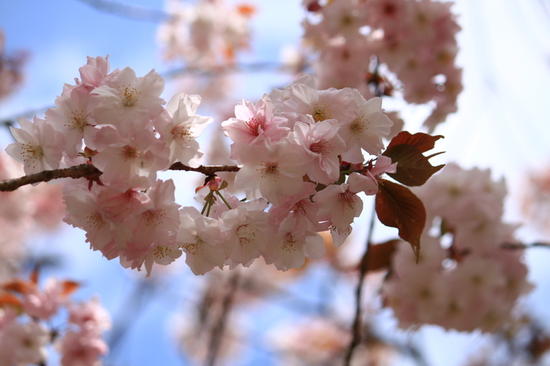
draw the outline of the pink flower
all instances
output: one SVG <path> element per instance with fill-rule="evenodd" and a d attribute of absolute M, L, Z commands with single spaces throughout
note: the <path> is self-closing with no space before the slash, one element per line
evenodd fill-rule
<path fill-rule="evenodd" d="M 318 90 L 311 86 L 297 81 L 288 88 L 288 95 L 285 99 L 281 110 L 288 119 L 292 127 L 297 121 L 314 123 L 330 119 L 336 119 L 342 124 L 350 122 L 353 118 L 354 102 L 351 96 L 351 89 L 336 89 Z"/>
<path fill-rule="evenodd" d="M 271 101 L 266 97 L 255 104 L 245 101 L 235 107 L 235 117 L 221 123 L 225 132 L 234 142 L 231 146 L 233 159 L 237 159 L 245 163 L 250 163 L 255 162 L 256 151 L 261 150 L 265 150 L 267 145 L 279 141 L 288 135 L 289 130 L 286 126 L 286 118 L 273 114 L 273 106 Z"/>
<path fill-rule="evenodd" d="M 348 149 L 341 157 L 348 162 L 358 163 L 363 161 L 363 155 L 361 149 L 366 150 L 369 154 L 378 155 L 384 146 L 381 140 L 389 135 L 393 123 L 391 119 L 384 114 L 381 107 L 382 101 L 380 98 L 373 98 L 367 101 L 357 92 L 353 92 L 356 107 L 354 110 L 355 116 L 344 126 L 340 130 L 340 135 L 347 144 Z"/>
<path fill-rule="evenodd" d="M 83 66 L 79 69 L 80 73 L 81 80 L 79 82 L 77 79 L 77 84 L 84 86 L 89 91 L 101 85 L 107 76 L 109 69 L 109 61 L 108 56 L 104 57 L 87 57 L 87 64 Z"/>
<path fill-rule="evenodd" d="M 62 96 L 58 97 L 56 100 L 57 107 L 46 111 L 46 119 L 53 127 L 64 135 L 65 139 L 65 144 L 63 150 L 71 157 L 75 157 L 82 149 L 82 139 L 86 131 L 96 123 L 92 115 L 93 107 L 90 102 L 91 100 L 88 90 L 82 87 L 66 88 Z"/>
<path fill-rule="evenodd" d="M 338 235 L 339 240 L 334 242 L 339 245 L 351 231 L 351 224 L 355 218 L 361 214 L 363 206 L 362 200 L 354 193 L 350 191 L 348 183 L 339 185 L 330 185 L 316 194 L 313 198 L 314 202 L 318 203 L 320 208 L 319 213 L 320 217 L 328 220 Z"/>
<path fill-rule="evenodd" d="M 24 119 L 19 121 L 21 128 L 10 127 L 10 130 L 16 142 L 7 146 L 6 151 L 10 156 L 24 164 L 24 169 L 26 174 L 31 174 L 46 170 L 58 168 L 61 158 L 63 149 L 62 136 L 46 121 L 35 116 L 32 122 Z"/>
<path fill-rule="evenodd" d="M 0 328 L 0 363 L 3 365 L 23 365 L 36 364 L 45 360 L 46 354 L 46 347 L 49 341 L 49 333 L 42 325 L 36 322 L 32 321 L 25 323 L 21 323 L 16 321 L 12 321 Z"/>
<path fill-rule="evenodd" d="M 108 353 L 108 345 L 102 340 L 98 334 L 92 333 L 85 331 L 69 331 L 59 340 L 58 349 L 61 354 L 61 366 L 96 366 L 100 365 L 100 358 Z"/>
<path fill-rule="evenodd" d="M 209 117 L 200 116 L 196 114 L 197 109 L 201 101 L 201 97 L 197 95 L 187 95 L 182 93 L 173 97 L 169 102 L 167 106 L 168 115 L 159 118 L 157 125 L 158 130 L 164 143 L 169 145 L 171 163 L 178 161 L 186 164 L 192 159 L 203 155 L 199 151 L 199 145 L 196 139 L 200 134 L 206 125 L 213 120 Z"/>
<path fill-rule="evenodd" d="M 267 199 L 274 204 L 278 202 L 286 195 L 296 194 L 302 188 L 303 180 L 301 179 L 305 173 L 306 168 L 303 163 L 299 158 L 302 154 L 298 145 L 286 141 L 282 141 L 274 145 L 268 145 L 265 152 L 259 151 L 255 159 L 257 163 L 243 166 L 236 175 L 235 182 L 236 186 L 246 191 L 250 199 L 256 197 L 258 191 Z"/>
<path fill-rule="evenodd" d="M 92 91 L 93 98 L 97 104 L 94 113 L 94 117 L 98 123 L 115 125 L 125 134 L 138 129 L 147 128 L 149 120 L 159 115 L 162 111 L 164 102 L 160 97 L 164 84 L 163 79 L 153 70 L 143 77 L 136 77 L 135 72 L 130 68 L 126 68 L 120 71 L 115 71 L 108 75 L 103 84 Z"/>
<path fill-rule="evenodd" d="M 267 201 L 260 199 L 242 204 L 238 207 L 224 212 L 220 217 L 221 228 L 225 237 L 224 242 L 224 248 L 227 253 L 227 260 L 232 268 L 239 264 L 248 267 L 254 259 L 260 256 L 262 249 L 269 237 L 268 227 L 268 219 L 267 214 L 264 210 L 267 205 Z"/>
<path fill-rule="evenodd" d="M 355 172 L 350 175 L 347 182 L 351 191 L 356 193 L 362 191 L 369 195 L 375 195 L 378 191 L 378 183 L 377 178 L 384 173 L 395 173 L 397 164 L 392 162 L 391 158 L 381 155 L 379 155 L 374 166 L 359 173 Z"/>
<path fill-rule="evenodd" d="M 152 184 L 156 178 L 156 173 L 158 170 L 167 169 L 169 165 L 169 151 L 166 145 L 159 140 L 155 138 L 153 134 L 146 130 L 135 129 L 125 134 L 118 129 L 100 129 L 106 132 L 104 139 L 116 141 L 97 153 L 92 159 L 95 166 L 103 172 L 101 179 L 102 182 L 118 188 L 122 190 L 139 187 L 145 188 Z"/>
<path fill-rule="evenodd" d="M 123 225 L 115 226 L 112 221 L 108 219 L 108 217 L 99 203 L 97 198 L 94 194 L 83 187 L 71 187 L 71 189 L 66 188 L 64 192 L 64 197 L 67 207 L 67 214 L 64 221 L 73 226 L 81 228 L 86 231 L 86 239 L 94 250 L 101 250 L 104 255 L 111 258 L 119 254 L 118 252 L 112 256 L 108 254 L 107 249 L 112 250 L 112 244 L 119 242 L 124 238 L 128 236 L 127 228 Z"/>
<path fill-rule="evenodd" d="M 340 173 L 340 168 L 339 155 L 345 151 L 346 147 L 345 143 L 338 135 L 338 131 L 340 126 L 337 120 L 327 120 L 314 124 L 309 124 L 297 122 L 294 127 L 294 137 L 296 141 L 304 150 L 304 161 L 307 165 L 307 174 L 311 180 L 323 184 L 331 184 L 338 180 Z"/>
<path fill-rule="evenodd" d="M 175 198 L 174 195 L 175 187 L 172 180 L 167 181 L 157 181 L 150 189 L 147 193 L 150 199 L 143 206 L 140 213 L 133 214 L 130 220 L 134 223 L 130 226 L 134 228 L 123 255 L 123 262 L 133 268 L 141 268 L 144 264 L 148 275 L 151 273 L 153 264 L 156 263 L 166 265 L 171 263 L 181 255 L 181 250 L 176 243 L 180 219 L 178 210 L 179 205 L 174 202 Z"/>
<path fill-rule="evenodd" d="M 196 209 L 189 207 L 184 207 L 180 212 L 180 230 L 177 237 L 177 243 L 182 248 L 186 255 L 186 262 L 194 273 L 198 275 L 203 274 L 211 270 L 215 267 L 222 267 L 225 261 L 224 244 L 224 239 L 220 229 L 218 221 L 201 215 Z"/>
<path fill-rule="evenodd" d="M 75 325 L 81 329 L 94 334 L 99 334 L 111 328 L 111 322 L 109 314 L 101 304 L 97 298 L 92 298 L 94 299 L 85 302 L 77 303 L 72 303 L 68 306 L 69 314 L 68 320 L 71 324 Z"/>
<path fill-rule="evenodd" d="M 318 215 L 319 205 L 310 199 L 316 192 L 316 185 L 312 183 L 307 182 L 303 184 L 302 189 L 299 193 L 293 195 L 285 196 L 282 202 L 271 207 L 269 211 L 271 224 L 277 227 L 284 225 L 286 220 L 292 220 L 298 226 L 304 228 L 309 231 L 323 231 L 328 229 L 328 226 L 320 222 Z"/>
<path fill-rule="evenodd" d="M 33 291 L 23 294 L 23 306 L 26 313 L 30 316 L 44 320 L 47 320 L 56 314 L 59 309 L 67 300 L 67 295 L 63 283 L 50 278 L 46 283 L 43 290 L 41 290 L 37 287 L 33 288 Z"/>
<path fill-rule="evenodd" d="M 305 262 L 306 257 L 315 259 L 321 257 L 324 253 L 324 244 L 323 240 L 317 233 L 306 231 L 304 227 L 299 226 L 297 220 L 289 219 L 284 222 L 274 234 L 273 239 L 263 247 L 263 255 L 267 264 L 274 264 L 277 269 L 285 271 L 292 268 L 300 268 Z"/>

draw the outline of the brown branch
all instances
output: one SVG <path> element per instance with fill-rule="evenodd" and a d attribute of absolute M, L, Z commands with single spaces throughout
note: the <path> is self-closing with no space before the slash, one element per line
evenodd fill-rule
<path fill-rule="evenodd" d="M 355 313 L 351 329 L 352 334 L 352 338 L 346 352 L 343 364 L 345 366 L 350 366 L 355 349 L 362 341 L 362 314 L 361 307 L 362 303 L 364 282 L 368 268 L 370 248 L 371 248 L 373 231 L 376 217 L 376 213 L 375 206 L 373 205 L 370 218 L 365 251 L 361 259 L 359 269 L 358 282 L 355 291 Z"/>
<path fill-rule="evenodd" d="M 221 312 L 211 331 L 209 343 L 208 352 L 206 363 L 207 366 L 214 366 L 216 362 L 223 339 L 226 325 L 229 314 L 233 305 L 234 300 L 239 284 L 240 277 L 238 271 L 234 271 L 229 279 L 227 291 L 222 301 L 222 307 Z"/>
<path fill-rule="evenodd" d="M 77 0 L 92 7 L 99 11 L 132 19 L 149 21 L 157 23 L 167 20 L 171 17 L 169 14 L 161 10 L 153 9 L 107 0 Z"/>
<path fill-rule="evenodd" d="M 83 164 L 67 168 L 43 171 L 38 173 L 23 176 L 18 178 L 0 181 L 0 191 L 13 191 L 22 186 L 44 182 L 56 179 L 69 178 L 77 179 L 79 178 L 96 179 L 100 177 L 102 172 L 91 164 Z M 208 176 L 212 176 L 219 172 L 236 172 L 241 168 L 233 165 L 215 165 L 194 167 L 188 166 L 177 161 L 169 167 L 169 170 L 188 171 L 201 173 Z"/>
<path fill-rule="evenodd" d="M 90 164 L 83 164 L 67 168 L 43 171 L 38 173 L 24 176 L 18 178 L 0 181 L 0 191 L 13 191 L 22 186 L 32 184 L 43 182 L 47 182 L 51 180 L 65 178 L 71 178 L 76 179 L 85 177 L 93 179 L 99 177 L 102 173 L 94 166 Z"/>
<path fill-rule="evenodd" d="M 169 170 L 188 171 L 196 172 L 201 173 L 205 175 L 210 176 L 214 175 L 219 172 L 236 172 L 240 170 L 240 167 L 233 165 L 201 165 L 197 167 L 191 167 L 184 164 L 180 162 L 176 162 L 169 167 Z"/>
<path fill-rule="evenodd" d="M 530 244 L 518 243 L 505 243 L 501 245 L 501 248 L 506 249 L 519 250 L 523 250 L 533 248 L 550 248 L 550 243 L 540 242 L 535 242 Z"/>

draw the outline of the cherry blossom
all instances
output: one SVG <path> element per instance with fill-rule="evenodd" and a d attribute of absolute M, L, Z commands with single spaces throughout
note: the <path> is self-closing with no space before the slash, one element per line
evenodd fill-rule
<path fill-rule="evenodd" d="M 16 142 L 7 146 L 6 151 L 10 156 L 24 164 L 24 169 L 26 174 L 30 174 L 59 167 L 59 161 L 61 157 L 63 144 L 61 143 L 62 139 L 61 135 L 49 124 L 36 116 L 32 122 L 24 119 L 19 121 L 22 128 L 10 127 L 10 130 Z"/>

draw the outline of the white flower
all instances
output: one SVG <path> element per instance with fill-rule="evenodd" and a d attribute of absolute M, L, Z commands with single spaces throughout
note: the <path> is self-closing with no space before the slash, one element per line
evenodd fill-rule
<path fill-rule="evenodd" d="M 24 119 L 19 121 L 21 128 L 10 127 L 10 130 L 16 142 L 7 146 L 6 151 L 10 156 L 24 164 L 24 170 L 26 174 L 31 174 L 46 170 L 58 168 L 61 159 L 63 146 L 61 142 L 61 137 L 49 123 L 42 119 L 35 117 L 32 122 Z"/>
<path fill-rule="evenodd" d="M 170 162 L 174 162 L 178 161 L 186 164 L 192 159 L 203 155 L 199 151 L 199 145 L 196 139 L 208 123 L 212 122 L 212 118 L 201 116 L 196 114 L 197 109 L 201 101 L 201 97 L 197 95 L 189 95 L 181 93 L 172 98 L 167 105 L 166 109 L 169 115 L 164 118 L 161 117 L 157 123 L 157 127 L 164 142 L 169 145 L 170 151 Z"/>

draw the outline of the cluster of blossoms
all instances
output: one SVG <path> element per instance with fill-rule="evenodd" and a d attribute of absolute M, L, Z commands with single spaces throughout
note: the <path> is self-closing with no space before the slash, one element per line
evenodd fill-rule
<path fill-rule="evenodd" d="M 351 337 L 348 329 L 335 321 L 322 317 L 313 317 L 300 322 L 296 322 L 276 328 L 268 337 L 273 347 L 281 356 L 280 365 L 304 366 L 311 365 L 331 365 L 338 364 L 347 350 Z M 359 348 L 355 354 L 350 364 L 351 366 L 372 365 L 389 365 L 395 361 L 396 350 L 390 343 L 369 332 L 369 336 L 364 341 L 364 346 Z"/>
<path fill-rule="evenodd" d="M 159 28 L 158 37 L 160 41 L 164 46 L 165 57 L 170 60 L 181 59 L 189 66 L 194 67 L 210 68 L 224 65 L 233 62 L 238 51 L 248 48 L 250 36 L 250 18 L 254 12 L 254 7 L 247 5 L 229 6 L 222 0 L 201 0 L 193 4 L 185 3 L 179 0 L 169 0 L 167 8 L 169 19 Z"/>
<path fill-rule="evenodd" d="M 26 58 L 24 53 L 20 53 L 15 55 L 7 55 L 5 52 L 5 39 L 4 34 L 0 29 L 0 100 L 13 92 L 23 81 L 23 77 L 22 68 Z"/>
<path fill-rule="evenodd" d="M 350 335 L 348 330 L 322 318 L 314 318 L 302 323 L 283 326 L 275 330 L 270 336 L 270 342 L 275 349 L 282 355 L 281 359 L 285 365 L 313 365 L 328 364 L 340 360 L 348 345 L 350 340 Z"/>
<path fill-rule="evenodd" d="M 44 119 L 34 117 L 34 122 L 21 120 L 21 128 L 11 128 L 16 141 L 6 149 L 15 158 L 23 162 L 26 174 L 48 169 L 90 163 L 102 172 L 101 176 L 65 183 L 64 197 L 67 208 L 66 222 L 83 229 L 93 249 L 99 250 L 108 258 L 120 257 L 123 266 L 140 269 L 143 265 L 150 272 L 153 264 L 169 264 L 185 252 L 187 262 L 195 274 L 202 274 L 216 267 L 247 265 L 260 256 L 281 270 L 302 266 L 306 256 L 320 256 L 325 248 L 318 232 L 331 229 L 336 243 L 341 243 L 350 232 L 353 219 L 361 214 L 362 202 L 357 193 L 362 192 L 373 196 L 378 190 L 377 177 L 386 172 L 395 172 L 395 167 L 390 158 L 379 155 L 384 145 L 383 138 L 389 137 L 392 121 L 382 112 L 380 97 L 367 100 L 355 89 L 316 89 L 310 79 L 302 79 L 284 89 L 275 90 L 255 103 L 245 101 L 235 107 L 235 116 L 221 124 L 232 140 L 231 155 L 241 166 L 235 178 L 234 189 L 246 193 L 246 201 L 221 191 L 228 185 L 211 173 L 207 174 L 207 188 L 202 213 L 191 207 L 181 208 L 174 200 L 173 180 L 157 180 L 157 171 L 178 168 L 200 155 L 195 138 L 209 119 L 195 114 L 201 98 L 193 95 L 178 95 L 165 106 L 160 96 L 164 81 L 153 71 L 138 78 L 130 68 L 109 72 L 107 58 L 88 58 L 75 85 L 66 85 L 54 108 L 47 111 Z"/>
<path fill-rule="evenodd" d="M 35 233 L 42 230 L 52 230 L 60 224 L 64 214 L 64 208 L 61 189 L 53 185 L 43 185 L 33 188 L 24 186 L 13 192 L 0 192 L 0 281 L 10 278 L 18 271 L 21 262 L 24 258 L 26 246 L 24 244 L 30 233 Z M 22 175 L 23 171 L 12 159 L 3 152 L 0 152 L 0 180 L 14 178 Z"/>
<path fill-rule="evenodd" d="M 548 224 L 550 217 L 550 172 L 548 166 L 541 171 L 530 171 L 523 185 L 524 189 L 522 200 L 523 211 L 527 218 L 529 223 L 532 224 L 543 233 L 547 235 L 550 233 L 550 228 Z"/>
<path fill-rule="evenodd" d="M 304 6 L 310 11 L 311 17 L 304 22 L 305 40 L 319 55 L 315 66 L 321 87 L 357 87 L 367 99 L 374 94 L 392 95 L 393 89 L 397 86 L 402 92 L 403 97 L 408 103 L 421 104 L 431 102 L 436 105 L 424 123 L 432 131 L 437 124 L 444 121 L 447 115 L 456 111 L 456 100 L 462 88 L 461 79 L 461 70 L 454 64 L 457 51 L 456 34 L 459 28 L 450 9 L 452 3 L 429 0 L 344 0 L 323 2 L 318 0 L 303 0 Z M 370 68 L 370 61 L 373 58 L 377 59 L 375 69 Z M 376 90 L 372 90 L 373 83 L 377 85 Z"/>
<path fill-rule="evenodd" d="M 401 245 L 393 258 L 393 274 L 384 286 L 384 294 L 387 304 L 393 309 L 402 328 L 420 324 L 436 324 L 446 328 L 467 331 L 478 329 L 485 331 L 494 331 L 509 319 L 517 298 L 531 289 L 526 277 L 527 269 L 522 260 L 522 252 L 515 250 L 508 250 L 502 247 L 515 242 L 514 234 L 515 226 L 502 222 L 503 205 L 506 189 L 504 181 L 492 182 L 490 171 L 477 169 L 465 170 L 454 164 L 449 164 L 439 175 L 435 176 L 425 185 L 416 191 L 425 204 L 428 217 L 426 229 L 422 239 L 422 248 L 419 264 L 415 263 L 415 258 Z"/>
<path fill-rule="evenodd" d="M 47 347 L 53 344 L 59 352 L 62 366 L 100 366 L 100 358 L 107 353 L 108 348 L 102 337 L 102 333 L 110 328 L 110 317 L 96 298 L 86 302 L 75 302 L 70 299 L 70 295 L 78 288 L 78 284 L 72 281 L 60 281 L 49 279 L 42 290 L 38 287 L 38 277 L 34 274 L 30 281 L 16 280 L 3 284 L 0 296 L 0 365 L 19 366 L 34 364 L 46 364 L 47 358 Z M 66 309 L 68 316 L 64 329 L 52 328 L 51 320 L 58 317 L 62 309 Z"/>

